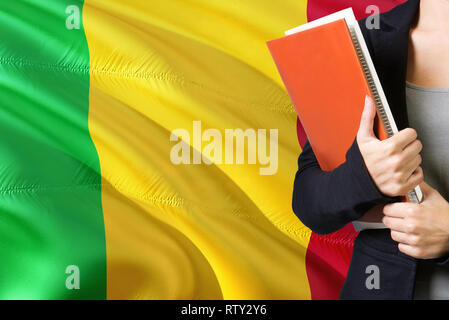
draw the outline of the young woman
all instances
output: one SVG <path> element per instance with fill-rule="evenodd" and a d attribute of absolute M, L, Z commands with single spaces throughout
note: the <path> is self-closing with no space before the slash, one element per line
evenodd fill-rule
<path fill-rule="evenodd" d="M 331 172 L 322 172 L 310 146 L 307 141 L 298 160 L 298 170 L 295 180 L 293 199 L 293 210 L 305 225 L 317 233 L 330 233 L 355 220 L 382 221 L 389 229 L 363 230 L 356 239 L 352 258 L 346 281 L 340 294 L 341 299 L 449 299 L 449 203 L 445 200 L 449 198 L 449 65 L 446 60 L 449 54 L 449 0 L 410 0 L 390 11 L 380 15 L 380 29 L 367 29 L 364 19 L 359 22 L 397 124 L 401 131 L 387 140 L 379 141 L 373 133 L 373 124 L 376 111 L 373 101 L 367 99 L 356 139 L 347 153 L 346 162 Z M 420 204 L 398 202 L 397 197 L 405 195 L 417 185 L 421 186 L 425 200 Z M 368 288 L 365 284 L 367 276 L 366 269 L 371 264 L 380 268 L 380 289 Z"/>

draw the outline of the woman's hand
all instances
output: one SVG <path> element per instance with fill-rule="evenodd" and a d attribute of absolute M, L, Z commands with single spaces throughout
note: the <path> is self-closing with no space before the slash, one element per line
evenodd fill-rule
<path fill-rule="evenodd" d="M 391 229 L 391 238 L 399 243 L 399 250 L 406 254 L 419 259 L 429 259 L 441 257 L 449 252 L 449 203 L 434 189 L 425 183 L 421 183 L 421 187 L 423 194 L 423 202 L 419 204 L 410 203 L 406 202 L 389 204 L 385 206 L 383 211 L 385 216 L 382 221 L 387 227 Z"/>
<path fill-rule="evenodd" d="M 410 128 L 405 129 L 385 140 L 381 141 L 375 135 L 373 129 L 376 112 L 376 107 L 373 100 L 367 96 L 357 137 L 358 146 L 371 177 L 378 188 L 383 194 L 391 197 L 404 196 L 423 181 L 423 172 L 420 166 L 422 160 L 420 154 L 422 148 L 422 144 L 417 138 L 417 134 L 415 130 Z"/>

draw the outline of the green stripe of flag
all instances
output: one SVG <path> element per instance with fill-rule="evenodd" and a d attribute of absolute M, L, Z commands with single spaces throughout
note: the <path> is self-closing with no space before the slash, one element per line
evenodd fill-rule
<path fill-rule="evenodd" d="M 75 5 L 82 11 L 83 2 L 74 0 L 17 0 L 1 2 L 0 7 L 0 299 L 102 299 L 106 297 L 106 257 L 104 225 L 101 204 L 101 184 L 99 160 L 88 130 L 89 88 L 89 51 L 81 20 L 80 29 L 66 29 L 66 19 L 74 10 L 66 10 L 68 6 Z M 76 265 L 80 271 L 80 290 L 66 288 L 66 267 Z"/>

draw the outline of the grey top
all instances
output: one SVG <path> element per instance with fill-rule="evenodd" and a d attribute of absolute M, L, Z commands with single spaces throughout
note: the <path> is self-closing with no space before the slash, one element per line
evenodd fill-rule
<path fill-rule="evenodd" d="M 415 85 L 407 82 L 406 89 L 406 93 L 407 109 L 410 127 L 414 128 L 418 132 L 418 136 L 423 145 L 423 149 L 421 153 L 423 160 L 422 165 L 425 181 L 434 188 L 447 200 L 449 200 L 449 88 L 430 88 Z M 419 262 L 416 277 L 414 299 L 449 299 L 449 267 L 438 266 L 433 260 L 424 260 Z"/>

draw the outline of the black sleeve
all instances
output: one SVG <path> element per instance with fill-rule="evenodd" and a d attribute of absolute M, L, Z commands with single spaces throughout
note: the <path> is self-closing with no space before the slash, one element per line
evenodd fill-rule
<path fill-rule="evenodd" d="M 316 233 L 321 234 L 331 233 L 340 229 L 350 222 L 357 220 L 367 211 L 375 205 L 395 201 L 395 199 L 383 195 L 378 189 L 371 178 L 355 140 L 346 154 L 346 161 L 334 170 L 328 172 L 322 171 L 308 141 L 306 143 L 298 160 L 298 170 L 295 176 L 292 206 L 295 213 L 302 223 Z"/>

